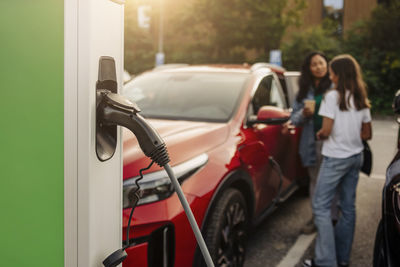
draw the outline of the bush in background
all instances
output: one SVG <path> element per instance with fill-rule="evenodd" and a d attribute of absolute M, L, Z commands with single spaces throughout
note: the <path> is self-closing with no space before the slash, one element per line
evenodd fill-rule
<path fill-rule="evenodd" d="M 361 22 L 347 33 L 343 43 L 343 52 L 353 55 L 359 62 L 363 72 L 363 77 L 367 84 L 368 88 L 369 97 L 372 103 L 372 109 L 374 113 L 393 114 L 391 106 L 394 94 L 400 87 L 400 1 L 389 1 L 389 4 L 379 5 L 373 12 L 369 20 Z"/>
<path fill-rule="evenodd" d="M 138 1 L 127 1 L 125 9 L 125 13 L 124 46 L 124 66 L 127 71 L 132 74 L 135 74 L 151 68 L 153 67 L 155 62 L 156 44 L 157 44 L 153 34 L 151 34 L 153 29 L 144 29 L 139 27 L 137 21 L 137 11 Z"/>
<path fill-rule="evenodd" d="M 350 31 L 345 32 L 343 38 L 335 33 L 335 27 L 334 22 L 327 20 L 324 21 L 323 25 L 309 29 L 303 32 L 295 33 L 292 37 L 290 42 L 281 44 L 283 64 L 288 70 L 299 70 L 305 55 L 314 50 L 318 50 L 323 52 L 327 55 L 328 59 L 332 59 L 336 55 L 346 53 L 353 55 L 359 63 L 363 72 L 363 76 L 368 88 L 369 97 L 372 103 L 372 111 L 376 114 L 393 114 L 391 107 L 392 101 L 394 94 L 400 87 L 400 1 L 394 0 L 377 6 L 368 20 L 357 22 Z"/>
<path fill-rule="evenodd" d="M 266 1 L 242 0 L 170 0 L 164 5 L 163 50 L 165 54 L 165 63 L 191 63 L 195 64 L 210 63 L 234 63 L 253 62 L 259 58 L 266 59 L 271 49 L 277 49 L 286 28 L 291 25 L 297 24 L 300 19 L 300 12 L 306 7 L 305 0 L 270 0 Z M 130 0 L 125 5 L 125 67 L 131 73 L 136 74 L 154 67 L 156 54 L 158 50 L 159 21 L 161 9 L 160 0 Z M 147 15 L 151 18 L 149 29 L 143 29 L 138 26 L 137 17 L 138 6 L 146 5 L 151 7 Z"/>
<path fill-rule="evenodd" d="M 341 40 L 336 33 L 334 23 L 329 19 L 325 19 L 322 25 L 307 29 L 306 31 L 294 33 L 291 37 L 291 41 L 281 44 L 283 66 L 289 70 L 300 70 L 303 61 L 306 55 L 313 51 L 321 51 L 330 59 L 341 52 Z"/>

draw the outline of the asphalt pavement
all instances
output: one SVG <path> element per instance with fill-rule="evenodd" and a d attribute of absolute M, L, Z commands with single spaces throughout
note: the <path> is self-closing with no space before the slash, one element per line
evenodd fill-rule
<path fill-rule="evenodd" d="M 310 199 L 299 193 L 295 193 L 263 222 L 252 231 L 249 237 L 245 267 L 265 267 L 269 266 L 286 267 L 301 266 L 302 259 L 312 257 L 314 252 L 315 235 L 303 235 L 299 232 L 303 226 L 311 217 Z M 394 119 L 373 119 L 373 139 L 369 142 L 373 153 L 373 167 L 371 176 L 360 175 L 357 191 L 357 214 L 356 229 L 351 258 L 351 267 L 357 267 L 372 266 L 372 259 L 375 234 L 381 213 L 381 196 L 386 168 L 396 151 L 396 144 L 398 127 Z"/>

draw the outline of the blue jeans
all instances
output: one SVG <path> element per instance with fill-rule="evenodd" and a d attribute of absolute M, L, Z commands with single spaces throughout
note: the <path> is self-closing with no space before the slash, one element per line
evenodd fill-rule
<path fill-rule="evenodd" d="M 356 212 L 355 209 L 356 189 L 359 177 L 359 173 L 362 162 L 362 152 L 347 158 L 340 158 L 324 157 L 322 162 L 312 203 L 315 224 L 318 230 L 316 242 L 314 262 L 319 266 L 330 267 L 336 267 L 337 263 L 348 264 L 349 262 L 355 227 Z M 337 189 L 340 195 L 339 199 L 341 215 L 335 227 L 332 225 L 331 214 L 331 205 Z"/>

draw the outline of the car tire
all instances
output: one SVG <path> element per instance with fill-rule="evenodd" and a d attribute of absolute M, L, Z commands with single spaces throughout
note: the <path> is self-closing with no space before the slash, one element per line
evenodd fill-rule
<path fill-rule="evenodd" d="M 373 260 L 373 267 L 383 267 L 387 266 L 386 261 L 385 251 L 384 238 L 383 224 L 382 219 L 379 223 L 376 234 L 374 247 Z"/>
<path fill-rule="evenodd" d="M 247 237 L 248 215 L 246 203 L 244 197 L 237 189 L 229 188 L 222 193 L 208 217 L 209 218 L 204 228 L 203 235 L 212 259 L 215 266 L 226 266 L 239 267 L 243 266 L 245 257 Z M 199 267 L 203 267 L 207 266 L 201 254 L 195 262 L 194 266 Z"/>

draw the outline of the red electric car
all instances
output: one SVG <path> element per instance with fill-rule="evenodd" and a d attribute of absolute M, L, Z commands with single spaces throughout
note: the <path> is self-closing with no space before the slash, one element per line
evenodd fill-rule
<path fill-rule="evenodd" d="M 182 65 L 164 66 L 138 76 L 124 86 L 123 95 L 135 101 L 142 111 L 141 115 L 145 117 L 158 132 L 165 142 L 171 159 L 170 163 L 180 183 L 204 237 L 212 258 L 216 266 L 242 266 L 245 258 L 247 230 L 258 223 L 275 209 L 277 205 L 293 193 L 306 178 L 306 171 L 302 168 L 298 154 L 299 129 L 287 129 L 282 125 L 290 118 L 289 101 L 296 92 L 284 79 L 298 78 L 290 72 L 285 76 L 285 69 L 264 63 L 258 63 L 252 66 L 244 65 L 223 65 L 189 66 Z M 154 164 L 145 174 L 140 182 L 141 198 L 134 212 L 130 240 L 131 245 L 127 250 L 128 256 L 123 266 L 160 266 L 169 267 L 205 266 L 203 259 L 184 211 L 165 171 Z M 139 176 L 139 170 L 149 165 L 150 161 L 142 152 L 133 134 L 125 130 L 123 155 L 124 197 L 123 224 L 125 236 L 130 211 L 131 195 L 136 189 L 135 181 Z"/>

